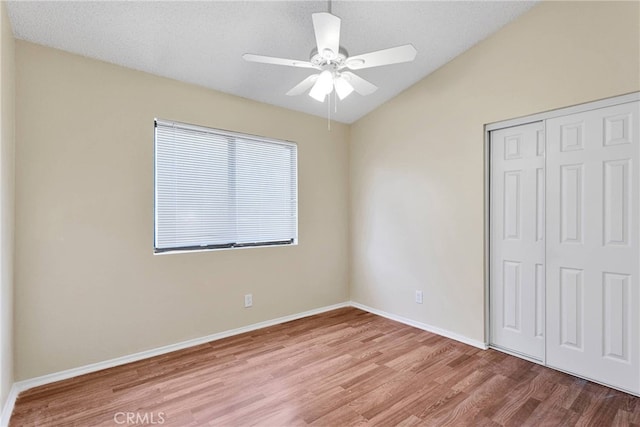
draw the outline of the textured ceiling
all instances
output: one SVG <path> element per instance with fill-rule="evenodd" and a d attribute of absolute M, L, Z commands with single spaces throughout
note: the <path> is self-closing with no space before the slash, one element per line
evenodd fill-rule
<path fill-rule="evenodd" d="M 244 62 L 240 55 L 244 53 L 308 60 L 310 51 L 315 45 L 311 14 L 329 10 L 327 1 L 233 1 L 229 2 L 111 1 L 74 2 L 68 1 L 10 1 L 7 5 L 15 37 L 32 42 L 267 103 L 324 117 L 327 113 L 327 104 L 322 104 L 305 95 L 290 97 L 284 94 L 315 70 Z M 331 12 L 342 19 L 341 45 L 352 55 L 412 43 L 419 52 L 414 62 L 356 71 L 359 75 L 378 86 L 379 91 L 366 97 L 354 94 L 339 103 L 332 119 L 346 123 L 352 123 L 491 34 L 532 7 L 536 2 L 515 1 L 486 2 L 378 1 L 333 1 Z"/>

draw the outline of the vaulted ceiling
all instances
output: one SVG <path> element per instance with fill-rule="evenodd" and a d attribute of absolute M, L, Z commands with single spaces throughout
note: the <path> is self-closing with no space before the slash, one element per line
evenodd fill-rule
<path fill-rule="evenodd" d="M 306 60 L 315 44 L 311 13 L 328 11 L 329 3 L 325 1 L 174 1 L 10 1 L 7 6 L 15 37 L 21 39 L 135 69 L 302 112 L 327 117 L 327 106 L 305 95 L 290 97 L 285 93 L 314 70 L 245 62 L 241 56 L 246 53 Z M 465 51 L 531 8 L 536 2 L 524 1 L 463 1 L 447 2 L 425 1 L 333 1 L 330 10 L 342 19 L 341 44 L 353 55 L 410 43 L 419 51 L 414 62 L 361 70 L 357 74 L 378 86 L 377 92 L 368 96 L 352 95 L 331 108 L 332 119 L 346 123 L 352 123 Z"/>

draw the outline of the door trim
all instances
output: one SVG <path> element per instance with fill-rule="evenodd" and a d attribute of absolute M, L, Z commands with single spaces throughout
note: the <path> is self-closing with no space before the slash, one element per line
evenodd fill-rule
<path fill-rule="evenodd" d="M 633 102 L 640 100 L 640 91 L 631 93 L 593 101 L 589 102 L 556 109 L 516 118 L 485 124 L 485 134 L 491 131 L 530 123 L 567 115 L 574 114 L 606 107 Z"/>
<path fill-rule="evenodd" d="M 491 150 L 490 131 L 542 121 L 546 127 L 546 120 L 553 118 L 631 102 L 640 101 L 640 91 L 556 109 L 521 117 L 484 124 L 484 318 L 485 322 L 484 327 L 485 332 L 484 343 L 489 348 L 495 348 L 491 345 L 490 326 L 491 312 L 490 314 L 491 244 L 490 240 L 491 232 L 490 226 L 491 214 L 490 204 L 491 198 Z M 546 365 L 546 345 L 542 363 Z"/>

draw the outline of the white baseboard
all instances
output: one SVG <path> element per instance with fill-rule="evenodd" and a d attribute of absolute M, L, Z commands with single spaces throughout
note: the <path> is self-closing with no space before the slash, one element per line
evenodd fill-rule
<path fill-rule="evenodd" d="M 0 417 L 0 426 L 4 427 L 8 425 L 18 394 L 23 391 L 36 387 L 71 378 L 85 374 L 126 364 L 148 358 L 195 346 L 217 340 L 314 315 L 337 309 L 351 306 L 392 320 L 430 332 L 482 349 L 489 348 L 485 343 L 433 326 L 382 311 L 356 302 L 350 301 L 323 307 L 246 326 L 181 342 L 120 357 L 25 380 L 14 383 L 7 398 Z"/>
<path fill-rule="evenodd" d="M 485 343 L 477 340 L 471 339 L 465 336 L 430 325 L 389 313 L 352 301 L 350 302 L 351 306 L 377 315 L 383 317 L 414 327 L 448 338 L 476 347 L 484 350 L 488 349 L 488 345 Z"/>
<path fill-rule="evenodd" d="M 18 388 L 14 382 L 11 388 L 6 400 L 0 416 L 0 426 L 7 427 L 19 392 Z"/>

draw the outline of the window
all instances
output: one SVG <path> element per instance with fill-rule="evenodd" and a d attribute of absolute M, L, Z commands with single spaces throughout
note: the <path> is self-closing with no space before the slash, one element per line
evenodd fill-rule
<path fill-rule="evenodd" d="M 155 253 L 161 252 L 292 244 L 297 242 L 297 145 L 292 143 L 179 123 L 155 120 Z"/>

